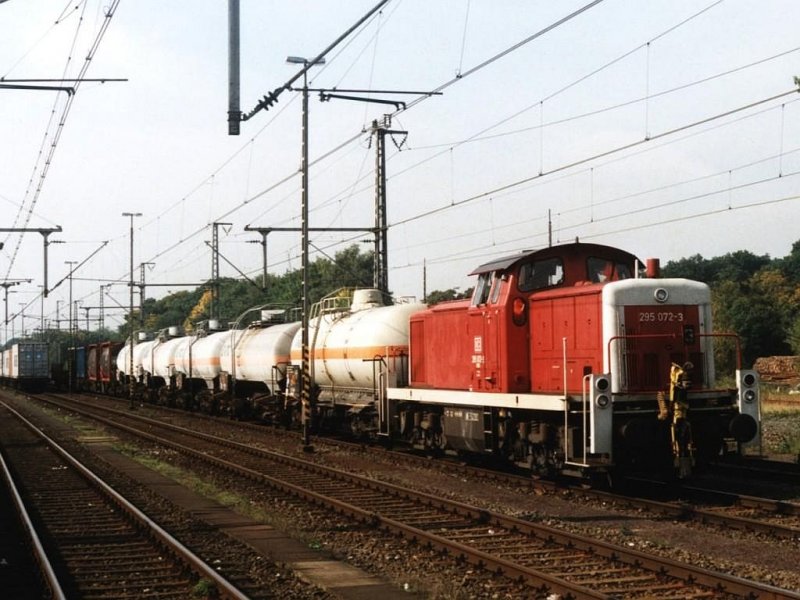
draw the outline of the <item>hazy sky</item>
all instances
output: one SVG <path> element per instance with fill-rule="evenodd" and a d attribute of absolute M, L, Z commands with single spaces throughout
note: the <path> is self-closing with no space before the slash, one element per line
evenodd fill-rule
<path fill-rule="evenodd" d="M 394 0 L 327 56 L 327 64 L 311 71 L 311 87 L 443 92 L 436 97 L 373 95 L 409 101 L 409 108 L 394 115 L 392 127 L 409 133 L 387 145 L 390 287 L 397 295 L 423 295 L 423 262 L 427 262 L 427 290 L 468 287 L 471 268 L 495 257 L 548 244 L 548 211 L 555 243 L 575 239 L 617 245 L 644 258 L 658 256 L 663 262 L 700 253 L 706 258 L 741 249 L 782 258 L 800 237 L 800 157 L 800 95 L 790 93 L 800 72 L 799 6 L 796 0 L 605 0 L 552 28 L 590 2 L 515 0 Z M 86 306 L 98 305 L 101 284 L 117 281 L 104 304 L 128 304 L 129 221 L 122 212 L 143 212 L 134 222 L 136 278 L 145 261 L 147 282 L 175 284 L 147 289 L 155 298 L 211 277 L 211 222 L 232 222 L 229 232 L 220 230 L 222 255 L 251 276 L 261 273 L 261 250 L 244 226 L 300 227 L 301 94 L 285 91 L 277 105 L 243 123 L 240 137 L 227 136 L 227 2 L 223 0 L 122 0 L 110 20 L 104 14 L 116 0 L 10 0 L 0 4 L 0 75 L 6 79 L 76 77 L 96 44 L 85 78 L 127 78 L 127 82 L 81 83 L 60 128 L 68 98 L 67 93 L 0 89 L 0 227 L 64 228 L 49 248 L 49 282 L 52 287 L 69 272 L 65 261 L 81 261 L 98 251 L 75 275 L 72 297 Z M 372 227 L 375 147 L 364 130 L 394 107 L 340 100 L 321 103 L 314 94 L 310 99 L 311 227 Z M 316 56 L 378 2 L 241 0 L 241 94 L 243 111 L 298 72 L 286 56 Z M 1 236 L 0 279 L 33 279 L 10 289 L 9 314 L 26 305 L 26 329 L 38 324 L 43 273 L 41 235 Z M 268 237 L 270 273 L 299 267 L 299 234 L 275 232 Z M 314 257 L 330 254 L 368 236 L 326 232 L 313 235 Z M 45 318 L 55 319 L 57 300 L 64 318 L 69 285 L 61 284 L 44 303 Z M 222 259 L 221 275 L 238 275 Z"/>

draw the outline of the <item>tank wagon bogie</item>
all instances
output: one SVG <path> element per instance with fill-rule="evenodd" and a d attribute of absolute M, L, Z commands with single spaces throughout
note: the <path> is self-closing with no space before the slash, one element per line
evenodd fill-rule
<path fill-rule="evenodd" d="M 619 468 L 674 470 L 686 477 L 696 464 L 759 443 L 760 415 L 759 382 L 755 371 L 737 368 L 734 387 L 719 386 L 714 359 L 715 340 L 729 336 L 713 330 L 710 291 L 706 284 L 684 279 L 659 279 L 656 261 L 649 261 L 645 277 L 634 254 L 608 246 L 576 242 L 519 254 L 487 263 L 471 272 L 477 279 L 472 298 L 429 306 L 415 302 L 386 303 L 378 290 L 338 291 L 311 308 L 306 341 L 307 360 L 303 361 L 304 333 L 299 322 L 259 322 L 247 328 L 177 336 L 167 332 L 133 347 L 133 369 L 129 343 L 118 349 L 116 362 L 118 389 L 132 383 L 138 398 L 195 410 L 288 425 L 302 421 L 314 428 L 344 431 L 388 442 L 400 440 L 431 450 L 486 454 L 545 473 L 602 473 Z M 306 397 L 301 393 L 301 368 L 305 362 L 310 382 Z"/>

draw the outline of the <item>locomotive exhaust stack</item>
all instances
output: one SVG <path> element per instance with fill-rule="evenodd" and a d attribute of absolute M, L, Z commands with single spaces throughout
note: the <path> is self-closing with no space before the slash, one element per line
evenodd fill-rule
<path fill-rule="evenodd" d="M 646 277 L 649 279 L 656 279 L 661 277 L 660 259 L 656 258 L 648 258 L 646 261 Z"/>

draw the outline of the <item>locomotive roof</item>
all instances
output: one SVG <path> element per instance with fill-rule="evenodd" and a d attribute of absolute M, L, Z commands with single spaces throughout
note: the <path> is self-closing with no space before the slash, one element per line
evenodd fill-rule
<path fill-rule="evenodd" d="M 533 257 L 544 258 L 555 256 L 561 256 L 574 258 L 583 255 L 587 257 L 596 256 L 623 257 L 633 263 L 638 260 L 636 256 L 618 248 L 597 244 L 575 242 L 571 243 L 548 247 L 536 250 L 528 250 L 494 260 L 481 265 L 468 274 L 475 275 L 495 271 L 505 271 L 526 259 Z"/>

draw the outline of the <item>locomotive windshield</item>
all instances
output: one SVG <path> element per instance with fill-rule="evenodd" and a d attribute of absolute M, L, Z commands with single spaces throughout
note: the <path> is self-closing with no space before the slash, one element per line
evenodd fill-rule
<path fill-rule="evenodd" d="M 530 262 L 521 265 L 519 274 L 518 289 L 523 292 L 527 292 L 561 284 L 564 280 L 564 270 L 561 258 L 555 257 Z"/>
<path fill-rule="evenodd" d="M 590 281 L 594 283 L 627 279 L 631 278 L 632 274 L 629 265 L 623 262 L 617 262 L 604 258 L 590 257 L 587 262 L 587 268 Z"/>
<path fill-rule="evenodd" d="M 498 298 L 502 279 L 497 272 L 487 272 L 480 275 L 472 297 L 472 305 L 477 306 L 488 303 L 486 302 L 496 303 Z"/>

